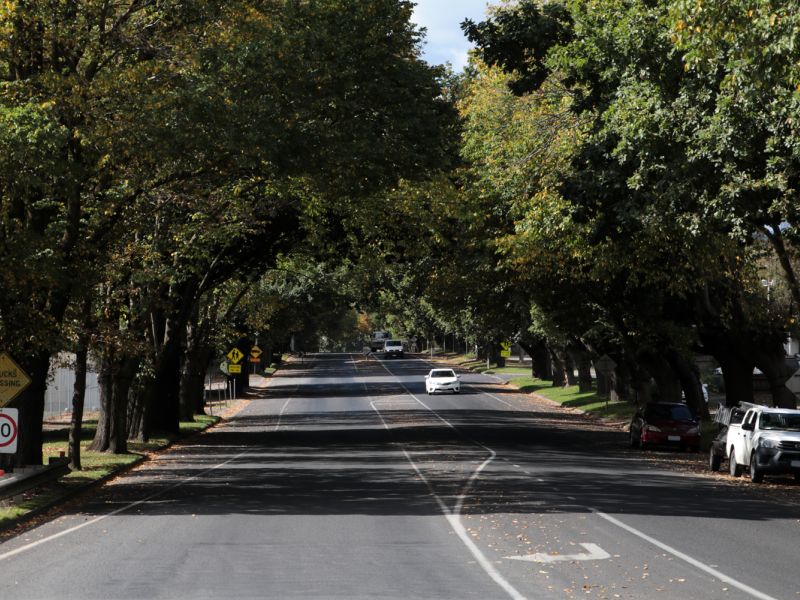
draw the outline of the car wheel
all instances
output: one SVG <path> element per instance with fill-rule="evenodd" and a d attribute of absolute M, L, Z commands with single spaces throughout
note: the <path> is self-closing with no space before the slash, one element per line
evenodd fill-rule
<path fill-rule="evenodd" d="M 460 390 L 459 389 L 455 389 L 454 392 L 456 394 L 460 394 Z"/>
<path fill-rule="evenodd" d="M 637 440 L 634 435 L 633 431 L 630 432 L 629 443 L 631 448 L 637 448 L 639 444 Z"/>
<path fill-rule="evenodd" d="M 757 461 L 755 453 L 753 453 L 750 458 L 749 473 L 751 481 L 755 483 L 762 483 L 764 475 L 762 470 L 757 467 Z"/>
<path fill-rule="evenodd" d="M 740 477 L 742 470 L 741 466 L 737 464 L 734 453 L 732 448 L 729 455 L 729 472 L 732 477 Z"/>
<path fill-rule="evenodd" d="M 709 469 L 714 472 L 720 471 L 722 457 L 715 453 L 713 446 L 709 453 Z"/>

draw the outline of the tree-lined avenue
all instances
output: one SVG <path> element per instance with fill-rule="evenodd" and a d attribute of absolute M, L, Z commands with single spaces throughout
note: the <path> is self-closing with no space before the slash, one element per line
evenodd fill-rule
<path fill-rule="evenodd" d="M 462 394 L 425 396 L 423 375 L 431 365 L 420 359 L 381 361 L 356 355 L 319 355 L 290 363 L 234 418 L 107 485 L 92 500 L 69 507 L 61 517 L 0 545 L 3 578 L 0 593 L 18 598 L 594 598 L 787 598 L 797 593 L 791 552 L 800 510 L 758 498 L 746 487 L 654 468 L 625 447 L 625 435 L 541 400 L 519 394 L 486 376 L 462 374 Z"/>

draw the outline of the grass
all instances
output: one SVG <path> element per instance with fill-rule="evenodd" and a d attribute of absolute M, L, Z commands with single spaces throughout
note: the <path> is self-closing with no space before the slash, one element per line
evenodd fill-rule
<path fill-rule="evenodd" d="M 508 365 L 502 368 L 493 363 L 487 367 L 485 360 L 479 360 L 474 357 L 461 355 L 453 358 L 460 366 L 477 373 L 518 375 L 512 379 L 512 384 L 524 392 L 532 392 L 565 406 L 579 409 L 585 412 L 606 419 L 618 421 L 630 421 L 636 408 L 633 404 L 623 401 L 611 402 L 606 396 L 598 395 L 595 390 L 588 392 L 580 392 L 578 386 L 558 387 L 553 387 L 551 382 L 538 379 L 532 376 L 530 366 L 522 365 Z"/>
<path fill-rule="evenodd" d="M 0 528 L 31 512 L 55 504 L 77 490 L 143 460 L 147 454 L 164 448 L 177 439 L 202 430 L 217 422 L 220 418 L 207 415 L 196 415 L 194 422 L 180 422 L 180 434 L 176 436 L 167 436 L 155 437 L 146 442 L 128 442 L 128 454 L 112 454 L 87 450 L 95 434 L 97 422 L 90 420 L 84 423 L 82 430 L 81 458 L 82 470 L 73 471 L 59 480 L 35 490 L 23 494 L 22 500 L 5 507 L 0 507 Z M 44 435 L 43 454 L 45 463 L 51 457 L 66 455 L 68 450 L 69 425 L 63 427 L 47 430 Z"/>
<path fill-rule="evenodd" d="M 633 404 L 623 401 L 610 401 L 606 396 L 600 395 L 594 390 L 587 392 L 580 392 L 578 386 L 558 387 L 553 387 L 551 382 L 542 380 L 529 376 L 524 376 L 513 379 L 513 384 L 525 392 L 534 392 L 566 407 L 577 408 L 587 413 L 607 419 L 625 421 L 630 420 L 636 408 Z"/>

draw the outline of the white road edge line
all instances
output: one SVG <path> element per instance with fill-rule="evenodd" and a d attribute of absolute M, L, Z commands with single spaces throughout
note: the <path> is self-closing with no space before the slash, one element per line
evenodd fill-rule
<path fill-rule="evenodd" d="M 497 456 L 495 451 L 476 441 L 470 440 L 474 444 L 488 451 L 490 455 L 473 473 L 459 494 L 456 504 L 451 511 L 444 501 L 436 493 L 432 485 L 416 464 L 406 449 L 400 446 L 402 452 L 413 469 L 428 488 L 431 495 L 435 500 L 453 530 L 458 536 L 490 578 L 514 600 L 528 600 L 509 581 L 505 579 L 470 537 L 460 518 L 460 513 L 467 494 L 470 489 L 481 473 Z M 458 431 L 456 427 L 416 397 L 398 377 L 398 383 L 404 388 L 407 394 L 452 429 Z M 373 400 L 370 404 L 377 414 L 386 429 L 390 430 L 386 421 Z M 381 363 L 384 368 L 391 376 L 396 377 L 385 365 Z"/>
<path fill-rule="evenodd" d="M 660 541 L 628 525 L 609 515 L 591 507 L 586 507 L 591 512 L 610 523 L 661 549 L 692 566 L 760 600 L 779 600 L 743 583 Z M 401 381 L 400 383 L 408 394 L 446 423 L 452 428 L 457 429 L 428 407 L 413 394 L 408 389 Z M 443 511 L 447 510 L 443 502 L 436 496 L 428 482 L 409 458 L 409 461 L 429 488 L 439 504 L 443 507 Z M 474 546 L 471 539 L 467 538 L 465 542 L 470 547 Z M 474 442 L 492 452 L 494 451 L 479 443 Z M 544 479 L 536 478 L 538 482 L 545 483 Z M 386 366 L 382 365 L 386 371 L 393 375 Z M 487 392 L 481 390 L 485 395 L 493 396 Z M 457 515 L 455 515 L 457 523 L 461 525 Z M 454 515 L 446 514 L 449 520 Z M 408 457 L 407 453 L 403 450 L 404 454 Z M 553 491 L 559 490 L 553 487 Z M 499 398 L 494 398 L 502 402 Z"/>
<path fill-rule="evenodd" d="M 5 553 L 0 554 L 0 561 L 16 556 L 34 548 L 67 535 L 121 513 L 146 503 L 207 474 L 228 464 L 250 453 L 250 448 L 227 460 L 179 482 L 165 489 L 155 493 L 140 500 L 126 505 L 111 512 L 82 523 L 78 525 L 41 539 Z M 279 420 L 275 427 L 276 432 L 280 424 L 281 418 L 291 399 L 290 397 L 284 404 L 279 414 Z"/>
<path fill-rule="evenodd" d="M 610 523 L 663 550 L 694 567 L 760 600 L 778 600 L 737 580 L 662 542 L 629 525 L 628 525 L 609 515 L 591 507 L 587 507 L 591 512 Z"/>

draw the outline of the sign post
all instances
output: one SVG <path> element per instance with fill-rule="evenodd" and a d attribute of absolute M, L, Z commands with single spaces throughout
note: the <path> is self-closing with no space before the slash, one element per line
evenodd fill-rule
<path fill-rule="evenodd" d="M 0 408 L 7 405 L 31 384 L 31 379 L 13 359 L 9 354 L 4 352 L 0 354 Z"/>

